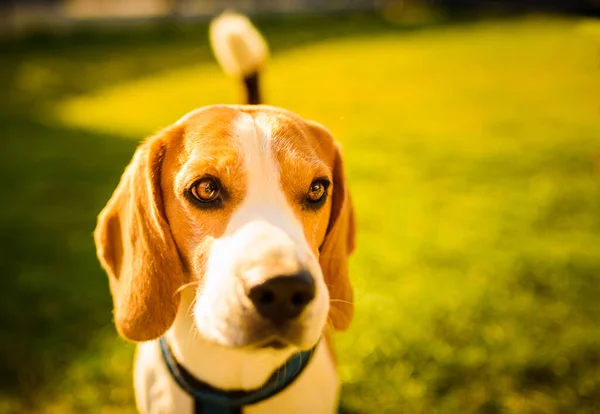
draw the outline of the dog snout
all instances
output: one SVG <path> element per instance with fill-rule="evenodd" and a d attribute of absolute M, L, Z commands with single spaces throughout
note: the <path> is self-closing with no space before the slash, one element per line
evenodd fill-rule
<path fill-rule="evenodd" d="M 281 324 L 287 321 L 298 317 L 306 307 L 315 297 L 315 284 L 314 279 L 310 272 L 305 269 L 293 274 L 276 276 L 264 282 L 249 289 L 247 293 L 258 313 L 263 317 L 277 324 Z"/>

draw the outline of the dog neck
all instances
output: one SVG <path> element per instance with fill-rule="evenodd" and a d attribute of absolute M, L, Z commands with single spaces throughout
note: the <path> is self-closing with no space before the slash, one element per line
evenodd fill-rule
<path fill-rule="evenodd" d="M 284 364 L 289 357 L 300 350 L 289 347 L 283 350 L 265 349 L 239 349 L 222 346 L 202 338 L 196 329 L 191 313 L 189 312 L 191 301 L 183 295 L 180 310 L 172 326 L 165 335 L 174 356 L 188 371 L 198 379 L 222 390 L 233 390 L 237 389 L 246 390 L 255 389 L 263 385 L 277 368 Z"/>

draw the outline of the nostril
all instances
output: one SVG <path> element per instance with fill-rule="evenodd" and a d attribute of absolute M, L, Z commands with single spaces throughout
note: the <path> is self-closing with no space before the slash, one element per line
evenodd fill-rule
<path fill-rule="evenodd" d="M 307 292 L 297 292 L 292 295 L 291 300 L 292 305 L 296 306 L 297 307 L 303 307 L 309 303 L 312 299 L 312 295 L 311 295 Z"/>
<path fill-rule="evenodd" d="M 256 301 L 261 305 L 267 306 L 272 304 L 275 300 L 275 295 L 273 291 L 266 289 L 264 289 L 259 292 L 257 296 Z"/>

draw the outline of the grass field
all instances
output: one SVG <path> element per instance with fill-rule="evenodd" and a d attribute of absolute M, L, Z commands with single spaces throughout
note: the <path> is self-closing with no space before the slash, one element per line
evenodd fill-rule
<path fill-rule="evenodd" d="M 342 407 L 348 413 L 600 413 L 600 39 L 598 23 L 562 18 L 529 17 L 407 28 L 393 27 L 372 16 L 298 17 L 259 23 L 273 47 L 273 58 L 265 77 L 266 100 L 328 125 L 343 144 L 358 217 L 359 248 L 351 263 L 358 313 L 350 331 L 336 337 L 343 383 Z M 220 73 L 209 53 L 204 26 L 152 28 L 29 40 L 5 45 L 0 70 L 1 185 L 3 198 L 0 214 L 0 267 L 4 282 L 0 294 L 0 413 L 134 413 L 131 379 L 132 345 L 117 338 L 111 323 L 111 303 L 106 279 L 96 261 L 91 235 L 97 214 L 109 197 L 139 140 L 199 105 L 238 102 L 237 85 Z"/>

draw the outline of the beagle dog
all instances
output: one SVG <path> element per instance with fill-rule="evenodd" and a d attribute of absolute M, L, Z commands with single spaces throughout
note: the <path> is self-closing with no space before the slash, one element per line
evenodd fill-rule
<path fill-rule="evenodd" d="M 98 257 L 109 278 L 116 328 L 122 337 L 138 343 L 133 374 L 137 406 L 141 413 L 331 413 L 337 410 L 339 387 L 328 329 L 346 330 L 353 316 L 353 296 L 348 274 L 348 255 L 353 251 L 355 232 L 353 210 L 344 174 L 340 147 L 326 128 L 284 109 L 260 105 L 216 105 L 196 109 L 140 144 L 106 207 L 100 212 L 95 233 Z M 250 103 L 258 97 L 258 71 L 267 53 L 259 35 L 242 15 L 226 15 L 213 25 L 213 46 L 221 64 L 228 57 L 238 68 L 230 71 L 244 77 Z"/>

